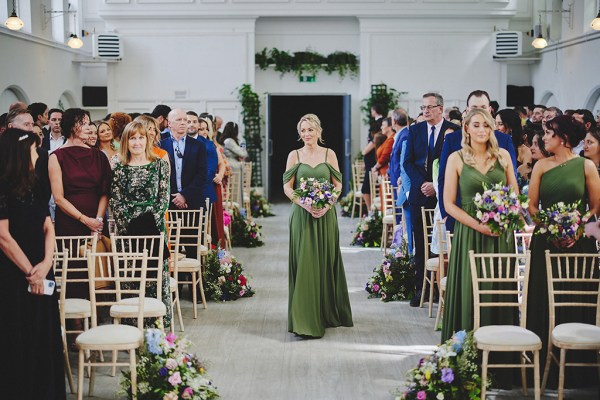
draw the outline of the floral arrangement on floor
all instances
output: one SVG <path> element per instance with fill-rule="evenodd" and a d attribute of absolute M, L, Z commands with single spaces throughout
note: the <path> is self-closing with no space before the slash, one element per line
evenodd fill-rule
<path fill-rule="evenodd" d="M 382 232 L 383 227 L 382 220 L 382 214 L 378 211 L 372 211 L 368 216 L 359 221 L 356 228 L 355 234 L 351 243 L 351 245 L 366 247 L 379 247 L 381 242 Z"/>
<path fill-rule="evenodd" d="M 229 252 L 222 249 L 210 250 L 207 255 L 205 269 L 203 273 L 203 279 L 205 295 L 215 301 L 225 301 L 236 300 L 243 297 L 252 297 L 255 293 L 248 283 L 248 279 L 244 274 L 243 268 L 240 262 Z"/>
<path fill-rule="evenodd" d="M 477 193 L 473 200 L 476 211 L 475 217 L 480 222 L 488 225 L 492 233 L 501 234 L 507 231 L 518 230 L 524 228 L 524 221 L 522 216 L 528 205 L 528 196 L 516 193 L 511 186 L 504 186 L 501 184 L 495 184 L 490 187 L 483 183 L 483 193 Z"/>
<path fill-rule="evenodd" d="M 340 207 L 341 211 L 341 216 L 346 217 L 350 217 L 351 215 L 353 201 L 354 193 L 351 189 L 347 194 L 347 195 L 339 199 L 338 203 Z"/>
<path fill-rule="evenodd" d="M 447 399 L 461 399 L 480 400 L 481 390 L 480 362 L 477 349 L 473 337 L 473 332 L 463 331 L 456 332 L 453 337 L 444 343 L 436 347 L 433 353 L 422 358 L 416 368 L 410 370 L 407 375 L 406 387 L 396 393 L 396 400 L 407 399 L 425 400 L 430 399 L 440 400 Z"/>
<path fill-rule="evenodd" d="M 406 300 L 412 298 L 415 292 L 415 286 L 414 282 L 415 274 L 412 259 L 409 253 L 407 244 L 404 241 L 400 246 L 393 244 L 385 255 L 380 265 L 373 270 L 374 274 L 367 282 L 365 289 L 369 294 L 369 298 L 380 298 L 383 302 Z"/>
<path fill-rule="evenodd" d="M 234 209 L 231 222 L 232 246 L 251 247 L 259 247 L 264 245 L 264 243 L 261 239 L 261 225 L 257 224 L 251 217 L 247 217 L 246 210 L 242 209 Z"/>
<path fill-rule="evenodd" d="M 256 218 L 259 217 L 266 217 L 273 216 L 276 215 L 272 213 L 271 210 L 272 205 L 259 193 L 253 188 L 250 193 L 250 208 L 252 217 Z"/>
<path fill-rule="evenodd" d="M 199 400 L 218 399 L 219 395 L 216 387 L 212 381 L 206 374 L 206 368 L 196 355 L 189 352 L 191 344 L 187 339 L 180 339 L 173 333 L 166 334 L 159 329 L 152 328 L 145 331 L 145 343 L 137 352 L 138 361 L 136 369 L 137 375 L 137 400 L 169 400 L 184 399 Z M 131 371 L 123 371 L 121 381 L 121 395 L 125 395 L 129 399 L 133 398 L 131 387 Z"/>
<path fill-rule="evenodd" d="M 293 197 L 298 198 L 301 204 L 310 206 L 314 209 L 320 209 L 333 204 L 339 196 L 341 194 L 330 181 L 323 178 L 315 178 L 311 177 L 307 178 L 301 177 L 299 186 L 294 191 Z"/>
<path fill-rule="evenodd" d="M 582 236 L 585 226 L 585 218 L 579 210 L 581 203 L 579 200 L 574 203 L 568 204 L 559 202 L 545 209 L 539 211 L 533 218 L 538 227 L 534 234 L 542 234 L 546 235 L 548 241 L 552 243 L 558 248 L 564 247 L 573 241 L 577 241 Z"/>

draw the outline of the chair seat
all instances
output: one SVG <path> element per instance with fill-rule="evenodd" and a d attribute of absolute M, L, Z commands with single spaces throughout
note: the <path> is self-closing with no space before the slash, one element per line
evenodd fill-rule
<path fill-rule="evenodd" d="M 555 327 L 552 332 L 552 340 L 558 347 L 571 348 L 579 348 L 583 349 L 594 348 L 600 348 L 600 327 L 594 325 L 582 323 L 564 323 Z"/>
<path fill-rule="evenodd" d="M 250 201 L 250 196 L 246 193 L 244 193 L 243 196 L 243 202 L 245 203 L 249 203 Z"/>
<path fill-rule="evenodd" d="M 500 351 L 517 351 L 525 349 L 541 349 L 542 343 L 540 338 L 534 333 L 522 327 L 509 325 L 492 325 L 481 327 L 475 331 L 474 338 L 479 349 L 490 348 Z"/>
<path fill-rule="evenodd" d="M 178 261 L 178 268 L 179 272 L 196 272 L 200 270 L 200 266 L 201 266 L 200 260 L 195 259 L 191 258 L 184 258 Z"/>
<path fill-rule="evenodd" d="M 355 198 L 361 198 L 363 194 L 360 190 L 355 191 L 353 193 Z"/>
<path fill-rule="evenodd" d="M 131 298 L 123 299 L 110 307 L 110 316 L 114 318 L 132 318 L 137 316 L 138 312 L 139 297 L 133 297 Z M 144 317 L 160 317 L 166 315 L 166 306 L 162 301 L 155 298 L 144 298 Z"/>
<path fill-rule="evenodd" d="M 131 349 L 139 347 L 143 344 L 143 333 L 136 327 L 125 325 L 119 325 L 109 324 L 92 328 L 78 335 L 76 339 L 76 344 L 82 349 L 97 349 L 106 346 L 110 348 L 119 347 L 117 348 Z"/>
<path fill-rule="evenodd" d="M 395 223 L 394 215 L 390 214 L 386 215 L 382 218 L 382 223 L 386 225 L 391 225 Z"/>
<path fill-rule="evenodd" d="M 176 279 L 173 277 L 169 277 L 169 284 L 170 292 L 175 292 L 177 288 L 178 282 L 177 284 L 177 279 Z"/>
<path fill-rule="evenodd" d="M 435 258 L 430 258 L 426 260 L 425 266 L 428 271 L 437 271 L 439 268 L 439 257 L 433 257 Z"/>
<path fill-rule="evenodd" d="M 200 251 L 201 255 L 205 255 L 208 254 L 208 250 L 207 246 L 201 245 L 200 246 Z"/>
<path fill-rule="evenodd" d="M 373 198 L 371 203 L 375 206 L 377 210 L 380 210 L 381 206 L 380 204 L 381 202 L 380 197 L 377 197 Z"/>
<path fill-rule="evenodd" d="M 177 260 L 180 261 L 186 258 L 186 257 L 185 253 L 182 253 L 178 252 L 176 253 L 177 257 Z"/>
<path fill-rule="evenodd" d="M 66 298 L 64 305 L 65 315 L 66 319 L 86 318 L 91 316 L 91 302 L 85 299 L 71 298 Z"/>
<path fill-rule="evenodd" d="M 440 285 L 443 290 L 445 290 L 447 282 L 447 278 L 445 275 L 440 281 Z"/>

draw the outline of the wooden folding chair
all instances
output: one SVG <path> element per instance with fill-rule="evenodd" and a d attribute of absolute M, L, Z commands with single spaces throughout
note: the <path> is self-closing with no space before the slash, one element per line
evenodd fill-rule
<path fill-rule="evenodd" d="M 390 246 L 393 240 L 396 226 L 396 216 L 397 216 L 393 193 L 393 189 L 387 176 L 382 180 L 381 191 L 381 195 L 383 200 L 382 221 L 383 227 L 382 231 L 381 248 L 383 251 Z"/>
<path fill-rule="evenodd" d="M 53 260 L 53 269 L 55 278 L 56 286 L 55 286 L 59 293 L 59 311 L 61 327 L 61 336 L 63 344 L 63 359 L 65 368 L 65 372 L 67 376 L 70 392 L 75 394 L 75 389 L 69 357 L 69 352 L 66 334 L 66 321 L 65 314 L 66 292 L 67 279 L 68 257 L 68 250 L 65 249 L 62 253 L 55 252 Z"/>
<path fill-rule="evenodd" d="M 372 171 L 369 171 L 369 177 L 370 177 L 369 181 L 371 196 L 371 210 L 381 210 L 381 195 L 379 182 L 380 178 L 378 174 Z"/>
<path fill-rule="evenodd" d="M 361 219 L 363 215 L 362 212 L 363 204 L 366 206 L 361 189 L 364 179 L 365 170 L 365 166 L 363 161 L 358 160 L 353 163 L 352 167 L 353 183 L 353 194 L 352 207 L 351 218 L 354 218 L 356 207 L 358 207 L 358 215 Z"/>
<path fill-rule="evenodd" d="M 177 316 L 179 320 L 181 331 L 184 332 L 184 324 L 182 316 L 180 300 L 179 294 L 178 275 L 179 270 L 178 266 L 179 262 L 179 258 L 175 250 L 180 247 L 180 222 L 176 220 L 177 221 L 167 221 L 168 241 L 170 245 L 170 249 L 172 250 L 169 262 L 170 268 L 169 287 L 171 295 L 171 302 L 173 310 L 173 319 L 171 325 L 171 332 L 174 332 L 175 321 L 175 309 L 177 312 Z"/>
<path fill-rule="evenodd" d="M 250 214 L 250 194 L 251 188 L 252 170 L 253 162 L 242 162 L 242 200 L 243 208 Z"/>
<path fill-rule="evenodd" d="M 428 314 L 431 319 L 432 316 L 432 312 L 434 296 L 434 285 L 437 279 L 437 275 L 439 271 L 439 257 L 429 258 L 430 248 L 433 236 L 434 218 L 435 209 L 427 209 L 421 206 L 422 221 L 423 227 L 425 255 L 424 271 L 420 303 L 419 307 L 423 307 L 425 296 L 426 288 L 429 287 L 429 309 Z"/>
<path fill-rule="evenodd" d="M 445 303 L 445 294 L 447 282 L 447 269 L 449 262 L 451 251 L 453 234 L 450 232 L 445 230 L 443 226 L 439 226 L 437 232 L 440 252 L 439 259 L 438 286 L 439 300 L 435 323 L 434 327 L 434 331 L 437 331 L 443 314 Z M 444 221 L 438 221 L 437 224 L 445 225 Z"/>

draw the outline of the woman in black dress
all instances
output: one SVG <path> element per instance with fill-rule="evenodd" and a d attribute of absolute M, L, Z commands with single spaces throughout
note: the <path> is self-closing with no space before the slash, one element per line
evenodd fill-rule
<path fill-rule="evenodd" d="M 48 161 L 47 152 L 36 149 L 40 138 L 32 132 L 9 128 L 0 137 L 0 302 L 5 305 L 0 340 L 4 344 L 2 357 L 9 364 L 0 376 L 0 386 L 3 398 L 36 399 L 66 399 L 62 343 L 57 294 L 44 295 L 44 279 L 54 281 L 52 263 L 54 244 L 54 229 L 49 214 L 48 202 L 50 196 L 47 165 Z"/>

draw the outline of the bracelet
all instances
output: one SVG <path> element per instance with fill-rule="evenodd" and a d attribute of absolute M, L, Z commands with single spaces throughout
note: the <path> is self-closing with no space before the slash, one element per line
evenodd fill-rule
<path fill-rule="evenodd" d="M 82 212 L 78 218 L 78 221 L 81 222 L 83 222 L 81 220 L 83 216 L 84 218 L 84 214 Z"/>
<path fill-rule="evenodd" d="M 95 219 L 100 222 L 102 223 L 103 221 L 103 217 L 99 217 L 101 216 L 95 218 Z"/>

